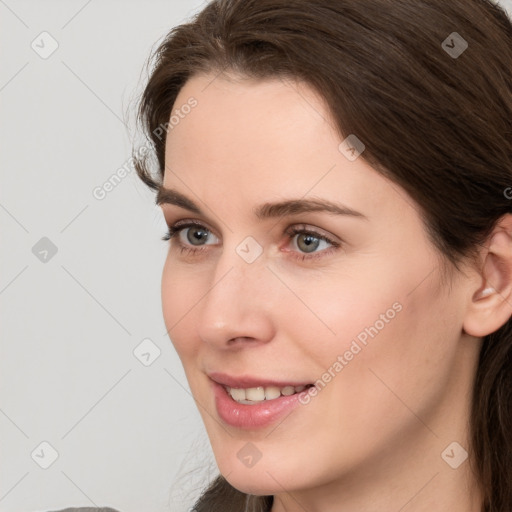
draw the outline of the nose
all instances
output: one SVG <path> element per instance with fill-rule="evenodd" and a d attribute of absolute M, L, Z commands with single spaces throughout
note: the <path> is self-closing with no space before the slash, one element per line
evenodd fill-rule
<path fill-rule="evenodd" d="M 260 255 L 255 261 L 249 263 L 233 248 L 228 250 L 224 248 L 209 282 L 207 291 L 200 304 L 197 322 L 198 335 L 202 341 L 218 349 L 231 349 L 251 345 L 266 343 L 274 337 L 273 315 L 278 311 L 274 291 L 279 282 L 266 266 L 264 254 Z"/>

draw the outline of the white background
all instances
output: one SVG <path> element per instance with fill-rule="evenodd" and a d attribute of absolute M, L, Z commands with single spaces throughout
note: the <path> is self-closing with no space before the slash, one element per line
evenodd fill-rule
<path fill-rule="evenodd" d="M 129 0 L 0 0 L 0 103 L 2 111 L 0 129 L 0 306 L 1 310 L 0 397 L 0 512 L 23 512 L 54 510 L 68 506 L 111 506 L 123 512 L 184 512 L 191 506 L 201 487 L 216 474 L 211 450 L 182 369 L 167 335 L 161 312 L 160 280 L 167 244 L 160 240 L 166 225 L 151 193 L 133 171 L 101 201 L 95 198 L 92 191 L 110 178 L 130 158 L 132 138 L 124 123 L 132 127 L 135 102 L 145 82 L 144 64 L 152 48 L 170 29 L 196 12 L 202 3 L 196 0 Z M 150 366 L 144 366 L 132 351 L 147 337 L 162 353 Z M 45 236 L 58 250 L 43 263 L 32 251 Z M 51 39 L 39 39 L 44 30 L 60 45 L 48 59 L 41 58 L 30 46 L 35 39 L 41 51 L 51 49 Z M 52 449 L 40 444 L 47 441 L 59 456 L 46 470 L 39 466 L 50 461 Z M 500 2 L 512 11 L 512 0 Z"/>

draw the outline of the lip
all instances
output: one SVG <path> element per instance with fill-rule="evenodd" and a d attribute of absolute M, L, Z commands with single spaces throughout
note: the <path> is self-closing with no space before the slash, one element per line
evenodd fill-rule
<path fill-rule="evenodd" d="M 281 388 L 287 386 L 297 387 L 302 385 L 307 386 L 313 384 L 312 382 L 302 381 L 304 382 L 290 381 L 279 381 L 255 377 L 247 376 L 234 377 L 229 375 L 218 372 L 212 372 L 207 374 L 210 378 L 212 380 L 219 384 L 233 388 L 246 388 L 275 386 Z"/>
<path fill-rule="evenodd" d="M 231 397 L 223 385 L 213 380 L 210 380 L 214 393 L 216 409 L 219 416 L 225 423 L 233 427 L 246 430 L 252 430 L 265 427 L 270 425 L 290 412 L 299 405 L 299 398 L 302 394 L 307 393 L 307 390 L 288 396 L 284 396 L 271 400 L 265 400 L 260 403 L 252 405 L 238 403 Z"/>

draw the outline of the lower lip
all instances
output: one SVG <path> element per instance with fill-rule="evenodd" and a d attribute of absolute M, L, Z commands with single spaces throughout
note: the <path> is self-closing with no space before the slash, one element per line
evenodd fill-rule
<path fill-rule="evenodd" d="M 212 381 L 214 392 L 216 408 L 219 416 L 223 421 L 231 426 L 242 429 L 249 429 L 262 428 L 271 424 L 293 410 L 300 403 L 299 398 L 301 393 L 285 396 L 270 400 L 266 400 L 254 405 L 241 404 L 235 401 L 228 393 L 224 386 Z"/>

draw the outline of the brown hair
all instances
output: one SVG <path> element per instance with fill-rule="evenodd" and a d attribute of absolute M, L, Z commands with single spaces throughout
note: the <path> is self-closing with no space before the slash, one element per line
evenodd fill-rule
<path fill-rule="evenodd" d="M 459 269 L 458 263 L 476 255 L 502 215 L 512 212 L 512 203 L 505 192 L 512 184 L 512 25 L 504 10 L 489 0 L 219 0 L 210 2 L 190 22 L 173 28 L 153 55 L 153 69 L 139 105 L 138 118 L 154 147 L 158 163 L 158 178 L 153 178 L 148 158 L 134 158 L 138 175 L 148 186 L 157 191 L 164 177 L 165 143 L 161 127 L 167 125 L 178 93 L 190 76 L 203 72 L 226 70 L 254 78 L 287 77 L 304 81 L 324 98 L 343 138 L 354 133 L 367 146 L 362 156 L 376 170 L 405 189 L 418 205 L 427 231 L 444 260 Z M 470 420 L 473 464 L 484 493 L 483 512 L 504 512 L 512 509 L 512 319 L 497 331 L 485 337 L 476 376 Z M 220 475 L 197 501 L 194 511 L 261 511 L 271 510 L 272 496 L 249 496 L 234 488 Z M 469 45 L 461 55 L 450 53 L 450 48 L 460 47 L 461 36 Z"/>

